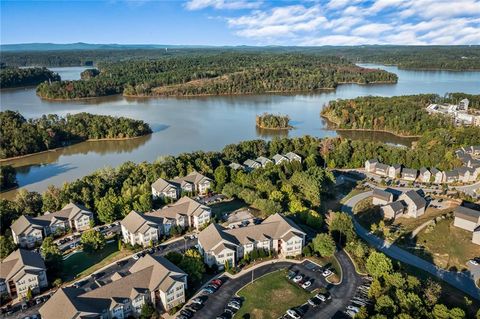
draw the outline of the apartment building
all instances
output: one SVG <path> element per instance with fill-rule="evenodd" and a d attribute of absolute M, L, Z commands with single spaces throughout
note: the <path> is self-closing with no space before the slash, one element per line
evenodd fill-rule
<path fill-rule="evenodd" d="M 283 256 L 295 256 L 301 254 L 305 243 L 305 234 L 297 225 L 287 218 L 280 214 L 275 214 L 270 216 L 260 224 L 232 229 L 226 229 L 217 224 L 211 224 L 199 234 L 198 238 L 199 248 L 204 258 L 204 262 L 210 266 L 216 265 L 221 268 L 227 262 L 234 266 L 244 255 L 249 253 L 256 249 L 262 249 L 267 251 L 271 251 Z"/>
<path fill-rule="evenodd" d="M 0 294 L 8 294 L 13 299 L 17 298 L 20 299 L 26 296 L 29 289 L 31 290 L 33 294 L 37 294 L 44 288 L 48 287 L 48 283 L 46 273 L 46 268 L 43 260 L 39 253 L 22 249 L 18 249 L 1 261 L 0 266 Z"/>
<path fill-rule="evenodd" d="M 211 208 L 185 196 L 173 204 L 167 205 L 160 209 L 155 211 L 144 213 L 139 213 L 135 211 L 131 211 L 120 223 L 124 242 L 134 245 L 147 246 L 158 241 L 161 235 L 169 235 L 172 227 L 178 226 L 183 229 L 190 228 L 200 229 L 210 222 L 211 216 Z"/>
<path fill-rule="evenodd" d="M 178 177 L 172 180 L 166 180 L 162 178 L 157 179 L 151 186 L 152 190 L 152 195 L 154 199 L 161 198 L 165 198 L 178 199 L 181 195 L 182 191 L 189 193 L 193 193 L 202 195 L 207 193 L 211 186 L 212 180 L 209 178 L 195 171 L 183 177 Z"/>
<path fill-rule="evenodd" d="M 11 225 L 12 234 L 14 242 L 23 248 L 31 248 L 42 242 L 44 238 L 54 233 L 58 230 L 64 231 L 68 229 L 75 231 L 82 231 L 90 228 L 90 223 L 93 218 L 93 213 L 86 209 L 84 206 L 72 203 L 69 203 L 59 211 L 51 213 L 46 211 L 42 216 L 33 217 L 22 215 Z"/>
<path fill-rule="evenodd" d="M 61 288 L 41 307 L 39 311 L 43 319 L 99 318 L 106 319 L 120 319 L 132 317 L 139 317 L 143 305 L 151 302 L 159 311 L 166 311 L 185 302 L 185 290 L 187 286 L 187 274 L 164 257 L 147 255 L 139 259 L 126 273 L 115 273 L 111 278 L 111 282 L 103 286 L 87 292 L 82 289 L 70 287 Z"/>

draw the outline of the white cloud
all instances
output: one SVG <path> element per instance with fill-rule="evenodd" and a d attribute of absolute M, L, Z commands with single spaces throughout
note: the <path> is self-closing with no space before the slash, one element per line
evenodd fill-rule
<path fill-rule="evenodd" d="M 261 1 L 249 0 L 189 0 L 184 6 L 189 10 L 198 10 L 203 9 L 209 7 L 216 9 L 227 9 L 231 10 L 240 9 L 252 9 L 260 7 L 262 3 Z"/>
<path fill-rule="evenodd" d="M 233 14 L 222 17 L 237 36 L 254 39 L 260 44 L 317 45 L 399 44 L 423 45 L 428 44 L 480 44 L 480 0 L 379 0 L 365 1 L 355 0 L 303 1 L 298 4 L 287 2 L 265 2 L 261 5 L 257 2 L 242 0 L 191 0 L 186 4 L 191 10 L 209 7 L 217 9 L 245 8 L 249 6 L 254 6 L 241 16 Z"/>

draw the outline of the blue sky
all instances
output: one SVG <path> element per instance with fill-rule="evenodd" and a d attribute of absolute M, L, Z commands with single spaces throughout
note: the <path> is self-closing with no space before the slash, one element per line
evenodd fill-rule
<path fill-rule="evenodd" d="M 277 1 L 255 0 L 199 0 L 155 1 L 151 0 L 59 1 L 2 1 L 1 5 L 1 44 L 40 42 L 67 43 L 77 42 L 98 43 L 145 44 L 236 45 L 349 45 L 372 44 L 480 44 L 480 0 L 327 0 Z"/>

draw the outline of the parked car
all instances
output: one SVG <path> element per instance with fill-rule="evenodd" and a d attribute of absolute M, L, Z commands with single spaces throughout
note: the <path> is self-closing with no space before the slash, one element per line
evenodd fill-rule
<path fill-rule="evenodd" d="M 328 299 L 327 298 L 325 295 L 318 293 L 320 294 L 315 295 L 315 299 L 316 298 L 322 301 L 323 302 L 324 302 Z"/>
<path fill-rule="evenodd" d="M 203 288 L 202 291 L 208 294 L 212 294 L 215 293 L 216 290 L 212 288 L 207 286 L 208 287 Z"/>
<path fill-rule="evenodd" d="M 192 303 L 201 304 L 205 303 L 204 302 L 204 299 L 199 297 L 195 297 L 197 298 L 192 299 Z"/>
<path fill-rule="evenodd" d="M 135 260 L 137 260 L 141 257 L 140 256 L 139 254 L 135 254 L 135 256 L 134 254 L 132 258 Z"/>
<path fill-rule="evenodd" d="M 286 313 L 287 313 L 287 315 L 294 319 L 300 319 L 301 317 L 301 315 L 294 309 L 288 309 Z"/>
<path fill-rule="evenodd" d="M 478 266 L 479 264 L 479 262 L 474 258 L 475 259 L 470 259 L 469 262 L 470 263 L 475 266 Z"/>
<path fill-rule="evenodd" d="M 186 316 L 188 318 L 192 318 L 194 316 L 194 312 L 190 310 L 186 309 L 184 309 L 180 311 L 180 314 Z"/>
<path fill-rule="evenodd" d="M 359 308 L 351 305 L 349 305 L 345 308 L 348 310 L 350 310 L 356 313 L 360 312 L 359 311 Z"/>
<path fill-rule="evenodd" d="M 187 307 L 196 312 L 197 311 L 201 309 L 202 307 L 203 309 L 203 304 L 193 303 L 192 303 L 187 306 Z"/>
<path fill-rule="evenodd" d="M 319 306 L 321 304 L 321 300 L 315 297 L 308 299 L 308 304 L 314 307 Z"/>
<path fill-rule="evenodd" d="M 227 304 L 228 307 L 233 308 L 237 310 L 239 310 L 241 306 L 240 304 L 234 301 L 232 301 Z"/>
<path fill-rule="evenodd" d="M 304 289 L 305 289 L 309 288 L 312 284 L 312 283 L 310 280 L 305 282 L 300 286 Z"/>
<path fill-rule="evenodd" d="M 329 269 L 327 269 L 323 271 L 322 274 L 324 277 L 327 277 L 333 274 L 331 270 Z"/>
<path fill-rule="evenodd" d="M 287 275 L 287 277 L 290 281 L 291 280 L 296 276 L 297 276 L 298 272 L 299 271 L 290 270 Z"/>
<path fill-rule="evenodd" d="M 297 275 L 297 276 L 293 278 L 293 282 L 297 283 L 301 281 L 303 278 L 303 276 L 301 275 Z"/>
<path fill-rule="evenodd" d="M 222 284 L 222 280 L 218 279 L 215 279 L 211 281 L 211 284 L 218 285 L 216 286 L 221 286 Z"/>

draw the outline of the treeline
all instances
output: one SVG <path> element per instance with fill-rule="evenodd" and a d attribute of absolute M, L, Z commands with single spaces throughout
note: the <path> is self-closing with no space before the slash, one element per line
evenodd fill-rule
<path fill-rule="evenodd" d="M 442 170 L 449 170 L 462 165 L 455 154 L 455 150 L 462 146 L 477 145 L 480 140 L 480 128 L 476 127 L 464 127 L 452 129 L 438 129 L 426 132 L 422 136 L 415 144 L 412 148 L 403 148 L 389 145 L 377 142 L 358 140 L 350 140 L 338 138 L 332 139 L 326 139 L 322 141 L 321 150 L 322 156 L 330 168 L 355 168 L 362 167 L 365 161 L 373 158 L 377 158 L 383 163 L 390 165 L 397 164 L 401 164 L 406 167 L 419 169 L 422 167 L 435 167 Z"/>
<path fill-rule="evenodd" d="M 45 211 L 56 211 L 71 201 L 82 204 L 93 211 L 98 222 L 104 223 L 123 218 L 133 209 L 144 212 L 152 209 L 151 185 L 159 176 L 168 179 L 186 175 L 194 170 L 201 172 L 215 180 L 215 189 L 219 191 L 240 190 L 237 194 L 242 193 L 242 198 L 268 214 L 286 209 L 296 213 L 308 209 L 312 210 L 319 207 L 322 195 L 327 196 L 333 178 L 330 173 L 320 168 L 324 165 L 318 154 L 319 139 L 306 136 L 301 138 L 274 140 L 270 142 L 262 140 L 247 141 L 226 146 L 222 152 L 202 152 L 186 153 L 175 157 L 171 156 L 164 157 L 153 163 L 135 163 L 127 162 L 116 168 L 106 168 L 59 187 L 50 186 L 43 194 L 21 190 L 14 201 L 0 200 L 1 230 L 3 235 L 20 214 L 38 215 Z M 243 172 L 231 170 L 227 165 L 232 161 L 240 161 L 263 155 L 270 157 L 277 153 L 285 153 L 292 151 L 304 157 L 304 163 L 280 166 L 276 165 L 247 174 Z"/>
<path fill-rule="evenodd" d="M 45 81 L 60 81 L 61 79 L 59 75 L 51 71 L 44 67 L 42 68 L 37 67 L 33 68 L 2 67 L 0 70 L 0 88 L 8 88 L 37 85 Z"/>
<path fill-rule="evenodd" d="M 290 119 L 288 115 L 272 114 L 268 113 L 264 113 L 264 114 L 256 116 L 256 126 L 261 127 L 259 128 L 276 129 L 287 129 L 291 128 L 290 123 Z"/>
<path fill-rule="evenodd" d="M 69 114 L 64 118 L 54 114 L 44 115 L 40 118 L 34 119 L 26 119 L 20 113 L 8 110 L 0 113 L 0 137 L 0 158 L 2 159 L 34 153 L 68 145 L 78 142 L 90 139 L 129 138 L 136 137 L 148 134 L 152 132 L 150 126 L 146 123 L 140 120 L 136 120 L 123 117 L 116 117 L 101 115 L 96 115 L 87 113 Z"/>
<path fill-rule="evenodd" d="M 480 94 L 475 95 L 473 94 L 468 94 L 456 92 L 457 93 L 447 93 L 441 100 L 441 102 L 454 104 L 458 104 L 461 100 L 465 99 L 465 98 L 469 100 L 469 108 L 477 109 L 480 110 Z"/>
<path fill-rule="evenodd" d="M 401 135 L 420 135 L 424 132 L 441 128 L 450 128 L 454 125 L 450 117 L 439 115 L 428 114 L 425 108 L 431 103 L 445 101 L 437 95 L 431 94 L 424 94 L 422 95 L 399 96 L 389 97 L 360 97 L 353 99 L 340 99 L 329 102 L 322 111 L 322 115 L 335 124 L 340 128 L 347 129 L 360 129 L 383 130 L 395 133 Z"/>
<path fill-rule="evenodd" d="M 321 56 L 334 56 L 343 57 L 353 62 L 367 62 L 391 65 L 397 65 L 401 68 L 412 69 L 480 70 L 480 46 L 389 46 L 373 45 L 365 46 L 337 47 L 333 46 L 323 47 L 260 47 L 224 48 L 167 48 L 130 48 L 126 47 L 114 49 L 106 48 L 74 50 L 2 52 L 0 61 L 8 65 L 19 66 L 41 65 L 50 67 L 57 66 L 78 66 L 85 65 L 90 66 L 104 62 L 115 62 L 125 60 L 150 60 L 165 57 L 194 55 L 200 53 L 204 55 L 215 55 L 223 52 L 240 53 L 253 53 L 257 54 L 268 53 L 291 53 L 311 54 Z"/>
<path fill-rule="evenodd" d="M 336 57 L 301 54 L 272 54 L 268 53 L 258 54 L 230 52 L 228 53 L 166 57 L 157 60 L 127 61 L 112 63 L 102 63 L 97 66 L 101 74 L 87 80 L 42 83 L 37 89 L 37 94 L 43 98 L 60 99 L 71 99 L 101 96 L 119 93 L 129 96 L 190 95 L 251 94 L 255 93 L 309 91 L 334 88 L 340 83 L 368 83 L 383 82 L 394 83 L 398 80 L 396 75 L 382 70 L 361 68 L 341 58 Z"/>

